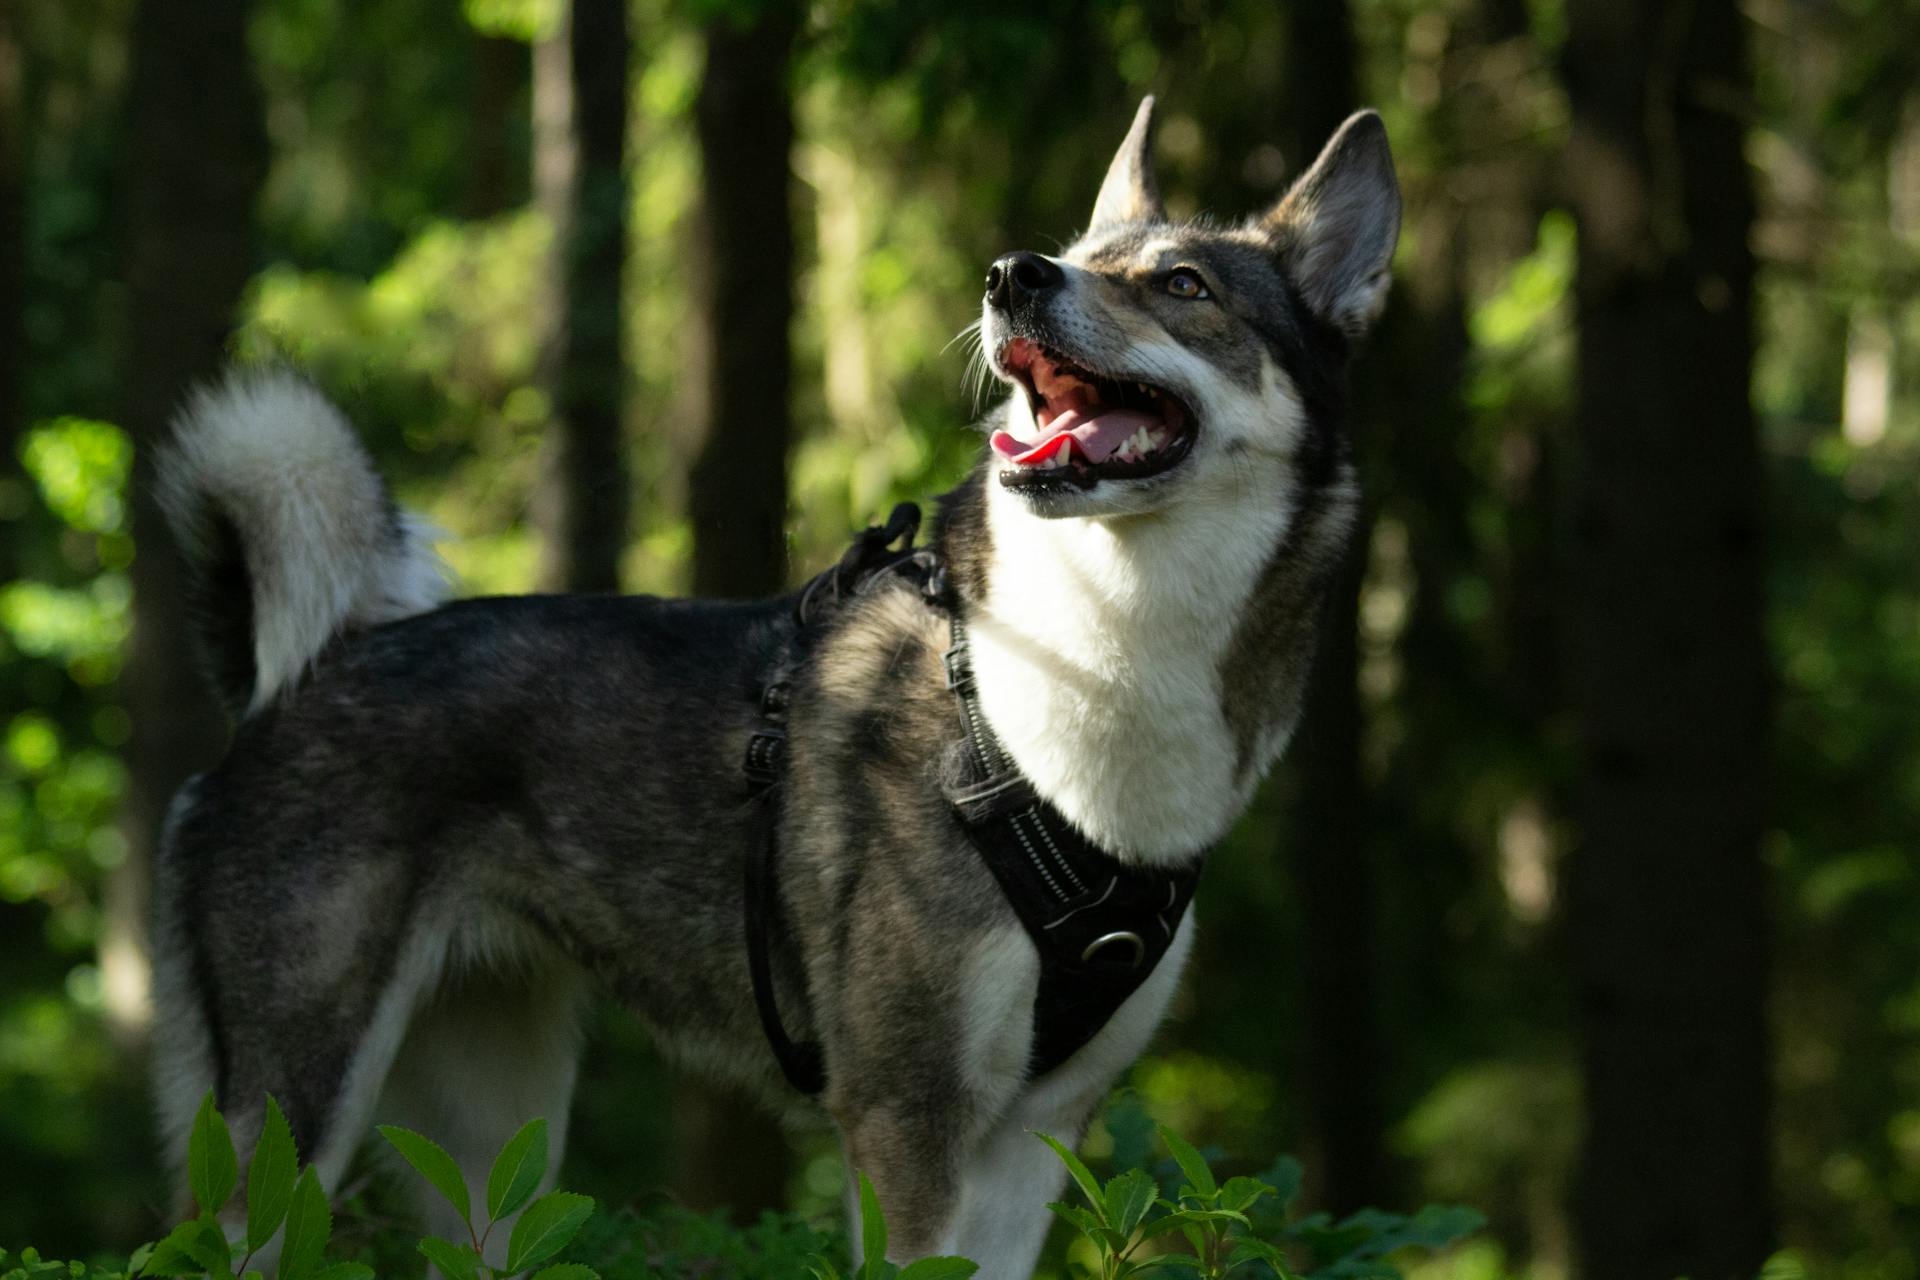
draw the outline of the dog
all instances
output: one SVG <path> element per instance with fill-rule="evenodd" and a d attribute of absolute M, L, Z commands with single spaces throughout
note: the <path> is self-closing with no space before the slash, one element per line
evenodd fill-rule
<path fill-rule="evenodd" d="M 170 811 L 156 872 L 157 1090 L 164 1131 L 182 1153 L 197 1100 L 211 1087 L 246 1151 L 272 1093 L 329 1188 L 376 1121 L 406 1124 L 441 1141 L 479 1191 L 495 1149 L 529 1117 L 549 1117 L 557 1161 L 576 1072 L 578 1014 L 588 991 L 606 989 L 641 1015 L 671 1053 L 786 1106 L 798 1103 L 793 1046 L 811 1049 L 817 1099 L 888 1215 L 894 1259 L 962 1253 L 992 1278 L 1030 1274 L 1064 1175 L 1033 1129 L 1071 1142 L 1162 1020 L 1193 938 L 1182 890 L 1093 941 L 1134 969 L 1061 1044 L 1048 1009 L 1085 1010 L 1072 955 L 1056 965 L 1022 895 L 974 825 L 984 742 L 1046 829 L 1006 825 L 1003 842 L 1080 842 L 1120 886 L 1189 885 L 1200 856 L 1240 815 L 1297 723 L 1328 595 L 1352 536 L 1359 495 L 1342 418 L 1346 366 L 1385 301 L 1401 205 L 1384 125 L 1371 111 L 1352 116 L 1276 205 L 1240 223 L 1170 220 L 1152 176 L 1149 97 L 1111 163 L 1086 232 L 1057 256 L 1018 251 L 991 264 L 977 337 L 1006 398 L 987 413 L 981 461 L 942 499 L 920 575 L 881 570 L 835 581 L 833 610 L 812 623 L 795 603 L 552 596 L 452 600 L 424 527 L 398 510 L 342 414 L 292 374 L 239 374 L 190 400 L 158 469 L 162 501 L 188 558 L 206 664 L 236 723 L 225 761 L 186 784 Z M 777 738 L 778 785 L 760 793 L 741 762 Z M 758 920 L 742 910 L 756 865 L 771 878 Z"/>

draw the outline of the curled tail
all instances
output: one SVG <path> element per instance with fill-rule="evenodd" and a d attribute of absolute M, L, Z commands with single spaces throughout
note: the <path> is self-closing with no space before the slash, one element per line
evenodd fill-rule
<path fill-rule="evenodd" d="M 299 680 L 329 642 L 346 632 L 430 610 L 447 598 L 450 588 L 424 523 L 398 509 L 347 419 L 311 385 L 287 372 L 238 372 L 192 395 L 157 463 L 159 499 L 184 554 L 199 640 L 222 698 L 236 714 L 257 710 Z"/>

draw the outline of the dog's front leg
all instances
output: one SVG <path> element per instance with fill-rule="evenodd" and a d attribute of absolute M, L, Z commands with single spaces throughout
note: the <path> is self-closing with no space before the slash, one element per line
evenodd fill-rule
<path fill-rule="evenodd" d="M 1107 1091 L 1107 1077 L 1102 1075 L 1096 1084 L 1067 1089 L 1040 1087 L 1030 1090 L 973 1150 L 963 1172 L 961 1202 L 950 1250 L 979 1263 L 981 1280 L 1024 1280 L 1031 1275 L 1054 1216 L 1044 1206 L 1061 1198 L 1067 1175 L 1064 1164 L 1035 1134 L 1044 1133 L 1072 1148 L 1078 1145 L 1090 1117 Z"/>
<path fill-rule="evenodd" d="M 962 1161 L 958 1119 L 947 1107 L 922 1105 L 916 1100 L 890 1101 L 864 1107 L 840 1119 L 849 1173 L 849 1234 L 855 1267 L 862 1262 L 861 1220 L 857 1194 L 858 1174 L 864 1174 L 872 1184 L 888 1228 L 887 1259 L 903 1263 L 942 1252 L 949 1247 L 958 1210 Z"/>

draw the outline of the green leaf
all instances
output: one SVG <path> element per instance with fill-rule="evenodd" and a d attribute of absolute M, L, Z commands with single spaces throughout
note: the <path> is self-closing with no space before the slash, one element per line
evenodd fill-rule
<path fill-rule="evenodd" d="M 1282 1280 L 1287 1280 L 1290 1275 L 1283 1257 L 1277 1248 L 1267 1242 L 1253 1238 L 1238 1240 L 1228 1260 L 1229 1269 L 1253 1260 L 1263 1261 L 1271 1267 Z"/>
<path fill-rule="evenodd" d="M 487 1206 L 490 1219 L 497 1220 L 506 1217 L 524 1205 L 533 1194 L 545 1174 L 549 1155 L 548 1122 L 543 1118 L 536 1118 L 525 1125 L 505 1144 L 492 1166 L 487 1185 Z"/>
<path fill-rule="evenodd" d="M 214 1214 L 224 1205 L 232 1193 L 238 1177 L 237 1160 L 226 1122 L 215 1106 L 213 1094 L 210 1089 L 203 1098 L 191 1131 L 189 1147 L 189 1176 L 192 1193 L 203 1213 Z"/>
<path fill-rule="evenodd" d="M 470 1245 L 457 1244 L 437 1237 L 428 1237 L 419 1241 L 416 1247 L 447 1280 L 478 1280 L 482 1260 Z"/>
<path fill-rule="evenodd" d="M 1275 1194 L 1274 1188 L 1259 1179 L 1246 1177 L 1233 1177 L 1221 1186 L 1219 1203 L 1222 1208 L 1244 1212 L 1263 1197 Z"/>
<path fill-rule="evenodd" d="M 547 1261 L 565 1247 L 593 1211 L 594 1201 L 588 1196 L 556 1190 L 530 1204 L 515 1224 L 509 1242 L 507 1272 L 518 1272 Z"/>
<path fill-rule="evenodd" d="M 230 1276 L 232 1261 L 231 1247 L 223 1230 L 212 1219 L 204 1217 L 188 1225 L 190 1232 L 183 1240 L 183 1244 L 189 1254 L 200 1266 L 206 1274 L 218 1280 Z"/>
<path fill-rule="evenodd" d="M 246 1236 L 250 1249 L 258 1250 L 268 1242 L 285 1217 L 295 1187 L 297 1158 L 290 1127 L 276 1101 L 269 1095 L 266 1102 L 266 1114 L 248 1171 Z"/>
<path fill-rule="evenodd" d="M 140 1270 L 140 1275 L 161 1277 L 202 1275 L 206 1268 L 193 1257 L 190 1243 L 203 1224 L 197 1220 L 179 1225 L 167 1236 L 152 1246 Z"/>
<path fill-rule="evenodd" d="M 860 1270 L 866 1272 L 885 1257 L 887 1242 L 887 1229 L 884 1216 L 871 1183 L 863 1170 L 858 1175 L 858 1195 L 861 1217 L 861 1230 L 863 1261 Z"/>
<path fill-rule="evenodd" d="M 1172 1253 L 1152 1256 L 1131 1265 L 1135 1273 L 1168 1268 L 1188 1271 L 1198 1274 L 1206 1274 L 1207 1268 L 1200 1259 L 1191 1255 Z"/>
<path fill-rule="evenodd" d="M 1163 1217 L 1148 1222 L 1142 1230 L 1142 1239 L 1149 1239 L 1181 1229 L 1190 1222 L 1187 1216 L 1189 1211 L 1176 1207 L 1172 1207 L 1173 1211 Z M 1168 1202 L 1160 1201 L 1163 1205 Z"/>
<path fill-rule="evenodd" d="M 1067 1147 L 1047 1134 L 1030 1131 L 1049 1146 L 1063 1162 L 1097 1213 L 1105 1220 L 1105 1204 L 1099 1182 L 1083 1162 Z"/>
<path fill-rule="evenodd" d="M 315 1169 L 309 1164 L 297 1183 L 286 1215 L 285 1230 L 277 1271 L 277 1280 L 301 1280 L 312 1275 L 318 1266 L 331 1230 L 330 1210 Z"/>
<path fill-rule="evenodd" d="M 898 1280 L 962 1280 L 975 1274 L 979 1269 L 978 1264 L 962 1257 L 938 1256 L 920 1259 L 910 1264 L 900 1272 Z"/>
<path fill-rule="evenodd" d="M 374 1280 L 375 1273 L 371 1267 L 357 1262 L 336 1262 L 316 1272 L 312 1280 Z"/>
<path fill-rule="evenodd" d="M 1279 1156 L 1269 1169 L 1259 1175 L 1259 1180 L 1273 1188 L 1279 1205 L 1283 1208 L 1291 1204 L 1298 1195 L 1303 1181 L 1303 1167 L 1299 1161 L 1289 1156 Z"/>
<path fill-rule="evenodd" d="M 1093 1213 L 1082 1207 L 1061 1202 L 1049 1202 L 1047 1208 L 1072 1225 L 1093 1242 L 1110 1252 L 1116 1252 L 1125 1247 L 1127 1238 L 1106 1225 Z"/>
<path fill-rule="evenodd" d="M 1218 1190 L 1210 1168 L 1197 1150 L 1163 1125 L 1157 1127 L 1162 1140 L 1180 1167 L 1192 1188 L 1202 1197 L 1212 1197 Z"/>
<path fill-rule="evenodd" d="M 429 1181 L 453 1207 L 467 1226 L 472 1229 L 470 1194 L 464 1175 L 452 1157 L 440 1146 L 422 1135 L 397 1126 L 382 1125 L 377 1129 L 412 1167 Z"/>
<path fill-rule="evenodd" d="M 1107 1222 L 1124 1237 L 1129 1237 L 1140 1224 L 1155 1201 L 1157 1188 L 1151 1176 L 1143 1170 L 1133 1168 L 1109 1181 L 1104 1190 L 1104 1207 Z"/>
<path fill-rule="evenodd" d="M 1482 1229 L 1487 1224 L 1484 1215 L 1472 1208 L 1458 1206 L 1428 1205 L 1417 1212 L 1410 1225 L 1410 1243 L 1437 1250 L 1452 1244 Z"/>
<path fill-rule="evenodd" d="M 531 1280 L 600 1280 L 599 1274 L 590 1267 L 577 1263 L 564 1263 L 546 1267 L 534 1274 Z"/>

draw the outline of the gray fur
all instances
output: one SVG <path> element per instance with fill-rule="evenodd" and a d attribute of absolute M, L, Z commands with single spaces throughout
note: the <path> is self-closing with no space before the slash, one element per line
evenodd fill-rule
<path fill-rule="evenodd" d="M 1111 162 L 1096 200 L 1089 226 L 1095 228 L 1161 221 L 1165 215 L 1154 171 L 1151 152 L 1154 100 L 1150 95 L 1142 99 L 1128 133 Z"/>
<path fill-rule="evenodd" d="M 181 793 L 156 879 L 164 1038 L 156 1070 L 172 1142 L 198 1091 L 211 1083 L 239 1134 L 255 1130 L 269 1090 L 332 1182 L 373 1121 L 415 1123 L 446 1137 L 470 1172 L 534 1110 L 564 1130 L 578 992 L 591 982 L 644 1016 L 666 1049 L 792 1113 L 800 1110 L 762 1038 L 748 975 L 741 895 L 745 856 L 778 833 L 779 898 L 789 926 L 772 940 L 778 999 L 791 1035 L 821 1044 L 828 1086 L 820 1102 L 881 1194 L 899 1259 L 959 1248 L 1002 1277 L 1030 1269 L 1060 1174 L 1023 1130 L 1077 1135 L 1115 1073 L 1142 1050 L 1173 990 L 1192 930 L 1090 1045 L 1046 1078 L 1025 1079 L 1038 956 L 948 807 L 945 792 L 965 771 L 960 722 L 943 674 L 946 619 L 900 582 L 887 582 L 843 607 L 815 640 L 793 683 L 788 776 L 773 800 L 753 796 L 741 767 L 762 687 L 793 639 L 792 600 L 721 604 L 628 596 L 473 599 L 383 620 L 324 609 L 310 674 L 251 698 L 226 760 Z M 988 460 L 942 500 L 934 532 L 958 609 L 969 621 L 986 713 L 1040 791 L 1119 857 L 1187 857 L 1230 824 L 1297 717 L 1325 593 L 1346 542 L 1356 499 L 1340 415 L 1346 332 L 1309 304 L 1326 282 L 1300 276 L 1299 240 L 1270 219 L 1235 228 L 1170 224 L 1152 219 L 1099 227 L 1065 255 L 1072 286 L 1029 314 L 989 317 L 1100 361 L 1157 360 L 1156 375 L 1203 410 L 1193 461 L 1077 497 L 1012 497 Z M 1173 767 L 1214 755 L 1226 760 L 1226 791 L 1155 778 L 1181 827 L 1072 807 L 1101 746 L 1062 767 L 1005 706 L 995 636 L 1023 622 L 1113 654 L 1113 684 L 1087 686 L 1101 713 L 1156 686 L 1180 715 L 1134 709 L 1158 730 L 1193 735 L 1147 757 Z M 1110 545 L 1142 585 L 1169 594 L 1110 613 L 1022 587 L 1023 564 L 1057 546 Z M 394 549 L 391 505 L 354 499 L 321 526 L 346 530 L 344 545 Z M 241 563 L 293 565 L 285 523 L 234 521 Z M 1151 191 L 1145 104 L 1115 166 L 1136 203 Z M 1205 273 L 1217 296 L 1204 306 L 1167 297 L 1157 284 L 1175 264 Z M 304 589 L 290 580 L 277 593 L 228 595 L 228 634 Z M 267 469 L 226 493 L 236 510 L 268 508 L 284 476 Z M 333 449 L 336 489 L 364 495 L 358 450 Z M 194 473 L 236 476 L 209 447 Z"/>

